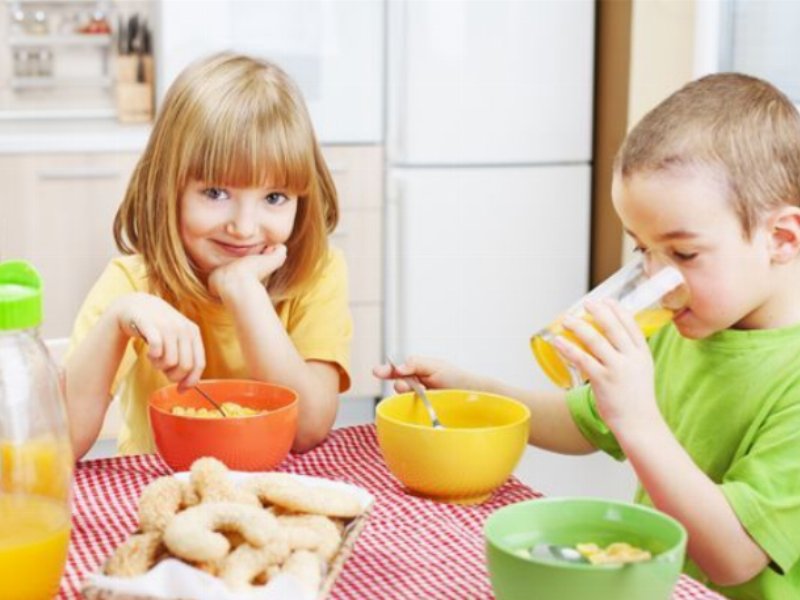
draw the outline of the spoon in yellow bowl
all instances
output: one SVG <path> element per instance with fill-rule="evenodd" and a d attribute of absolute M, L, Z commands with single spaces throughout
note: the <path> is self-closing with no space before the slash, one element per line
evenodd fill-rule
<path fill-rule="evenodd" d="M 406 382 L 413 391 L 417 397 L 421 399 L 428 413 L 433 429 L 443 429 L 445 428 L 439 420 L 431 403 L 427 396 L 423 387 L 415 376 L 407 375 L 409 376 L 400 375 L 401 379 Z M 392 360 L 387 357 L 387 361 L 395 373 L 399 374 L 399 372 Z"/>

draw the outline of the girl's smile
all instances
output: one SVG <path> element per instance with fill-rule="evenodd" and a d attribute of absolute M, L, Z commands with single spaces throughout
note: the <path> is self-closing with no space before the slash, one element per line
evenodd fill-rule
<path fill-rule="evenodd" d="M 240 244 L 228 243 L 217 240 L 210 240 L 216 244 L 226 253 L 234 257 L 241 257 L 251 255 L 259 254 L 267 248 L 268 244 L 264 243 L 250 244 Z"/>
<path fill-rule="evenodd" d="M 212 186 L 200 180 L 190 179 L 181 197 L 180 234 L 185 249 L 200 274 L 207 274 L 240 258 L 261 254 L 271 246 L 287 243 L 293 231 L 298 202 L 297 196 L 271 186 L 268 181 L 263 187 L 249 187 L 245 188 Z"/>

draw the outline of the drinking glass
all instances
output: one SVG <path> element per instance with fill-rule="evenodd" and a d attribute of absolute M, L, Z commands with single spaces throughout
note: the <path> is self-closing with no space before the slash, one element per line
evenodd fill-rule
<path fill-rule="evenodd" d="M 559 316 L 550 324 L 533 335 L 530 342 L 533 353 L 544 372 L 557 386 L 567 389 L 584 383 L 587 379 L 578 369 L 566 361 L 552 343 L 557 336 L 561 336 L 586 349 L 576 336 L 562 325 L 564 318 L 569 315 L 584 319 L 591 323 L 592 319 L 583 306 L 587 300 L 616 299 L 623 308 L 633 313 L 635 320 L 645 337 L 649 337 L 672 320 L 677 312 L 687 306 L 690 297 L 688 288 L 679 270 L 673 266 L 666 265 L 653 272 L 648 272 L 643 258 L 639 256 L 616 272 Z"/>

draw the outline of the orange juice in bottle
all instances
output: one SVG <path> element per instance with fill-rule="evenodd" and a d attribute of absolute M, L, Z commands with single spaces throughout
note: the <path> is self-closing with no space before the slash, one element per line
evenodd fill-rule
<path fill-rule="evenodd" d="M 70 531 L 70 494 L 73 466 L 73 459 L 57 370 L 38 335 L 38 326 L 41 321 L 41 283 L 35 270 L 25 262 L 0 262 L 0 596 L 4 600 L 49 600 L 57 594 L 67 555 Z"/>
<path fill-rule="evenodd" d="M 62 501 L 45 496 L 1 493 L 0 498 L 0 580 L 3 600 L 26 600 L 51 599 L 58 593 L 60 580 L 66 561 L 70 530 L 70 516 L 68 508 Z"/>
<path fill-rule="evenodd" d="M 668 266 L 648 277 L 641 260 L 637 260 L 626 265 L 564 313 L 585 319 L 594 325 L 593 321 L 582 307 L 587 299 L 598 300 L 605 298 L 616 298 L 623 308 L 632 312 L 635 320 L 645 337 L 649 337 L 671 321 L 676 313 L 688 303 L 688 289 L 678 269 Z M 563 315 L 547 327 L 533 335 L 530 342 L 533 353 L 543 371 L 559 387 L 567 389 L 585 382 L 586 378 L 577 368 L 569 364 L 556 349 L 552 342 L 559 335 L 587 350 L 573 333 L 562 326 Z"/>

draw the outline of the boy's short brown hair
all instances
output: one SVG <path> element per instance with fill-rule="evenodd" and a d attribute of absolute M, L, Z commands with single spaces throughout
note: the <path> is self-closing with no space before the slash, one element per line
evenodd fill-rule
<path fill-rule="evenodd" d="M 703 77 L 684 86 L 649 112 L 628 135 L 615 159 L 614 172 L 624 179 L 634 174 L 701 166 L 719 169 L 727 184 L 733 206 L 741 221 L 745 237 L 749 239 L 754 227 L 767 210 L 786 204 L 800 206 L 800 113 L 788 98 L 768 82 L 739 73 L 722 73 Z"/>

